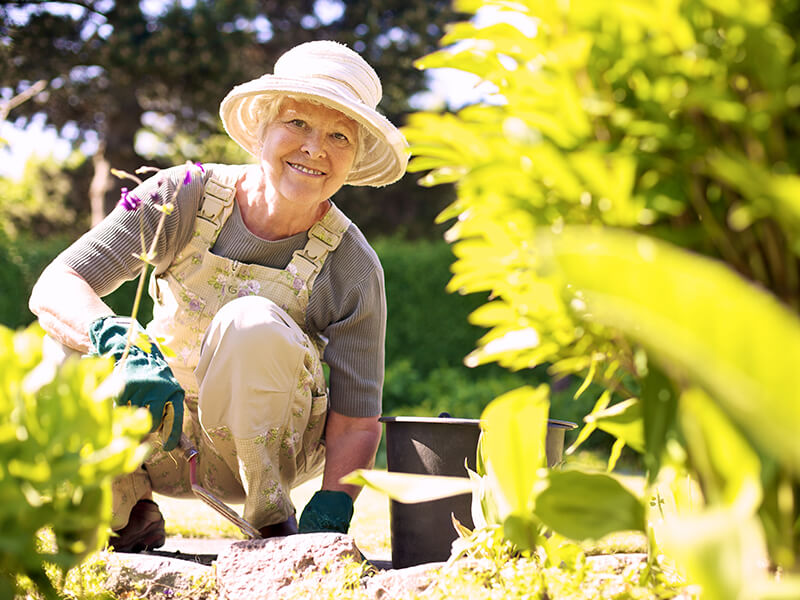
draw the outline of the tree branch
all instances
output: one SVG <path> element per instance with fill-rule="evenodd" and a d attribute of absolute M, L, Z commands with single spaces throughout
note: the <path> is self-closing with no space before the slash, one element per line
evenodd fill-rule
<path fill-rule="evenodd" d="M 105 17 L 106 15 L 94 8 L 94 7 L 90 2 L 78 0 L 32 0 L 27 2 L 5 2 L 2 4 L 11 5 L 17 5 L 21 6 L 28 5 L 59 4 L 65 4 L 78 6 L 92 13 Z"/>
<path fill-rule="evenodd" d="M 45 89 L 48 83 L 46 80 L 39 80 L 22 92 L 13 97 L 7 101 L 0 103 L 0 122 L 4 121 L 10 112 L 15 108 L 39 93 Z"/>

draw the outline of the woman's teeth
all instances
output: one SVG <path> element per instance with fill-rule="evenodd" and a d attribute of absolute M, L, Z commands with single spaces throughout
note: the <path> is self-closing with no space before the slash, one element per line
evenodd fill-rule
<path fill-rule="evenodd" d="M 293 168 L 298 170 L 304 173 L 312 175 L 323 175 L 324 172 L 309 168 L 299 164 L 295 163 L 289 163 Z"/>

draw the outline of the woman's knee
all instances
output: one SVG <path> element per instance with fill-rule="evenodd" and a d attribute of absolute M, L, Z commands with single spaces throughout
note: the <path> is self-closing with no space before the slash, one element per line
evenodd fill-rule
<path fill-rule="evenodd" d="M 296 324 L 286 322 L 290 317 L 272 302 L 263 298 L 245 297 L 231 302 L 221 309 L 212 322 L 204 339 L 199 362 L 195 372 L 202 397 L 213 390 L 214 395 L 227 398 L 226 402 L 237 401 L 238 396 L 249 396 L 259 389 L 257 395 L 267 393 L 273 396 L 290 394 L 297 384 L 298 372 L 302 365 L 309 346 L 306 337 Z"/>
<path fill-rule="evenodd" d="M 234 352 L 246 362 L 250 360 L 263 361 L 265 357 L 284 354 L 292 348 L 304 346 L 304 335 L 288 314 L 269 299 L 254 296 L 236 299 L 223 306 L 214 318 L 204 339 L 202 353 Z"/>

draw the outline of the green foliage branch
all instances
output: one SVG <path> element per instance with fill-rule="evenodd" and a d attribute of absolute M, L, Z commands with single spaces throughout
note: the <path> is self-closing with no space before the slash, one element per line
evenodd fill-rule
<path fill-rule="evenodd" d="M 800 216 L 797 138 L 800 71 L 794 37 L 798 3 L 685 0 L 681 2 L 589 2 L 461 0 L 456 10 L 494 14 L 493 24 L 475 21 L 454 24 L 442 40 L 443 49 L 419 61 L 421 68 L 451 67 L 474 73 L 497 88 L 494 97 L 454 114 L 420 113 L 412 116 L 405 131 L 412 145 L 411 171 L 428 171 L 421 184 L 456 183 L 457 199 L 438 217 L 441 223 L 454 221 L 447 234 L 456 255 L 450 291 L 489 293 L 489 301 L 471 315 L 470 322 L 490 329 L 467 360 L 471 366 L 493 361 L 516 371 L 552 362 L 554 373 L 577 373 L 605 388 L 576 443 L 602 428 L 617 438 L 609 469 L 625 444 L 642 453 L 648 473 L 646 495 L 615 485 L 609 475 L 542 469 L 543 435 L 531 435 L 521 415 L 547 414 L 547 389 L 523 388 L 498 399 L 484 411 L 483 473 L 496 520 L 519 547 L 542 545 L 543 526 L 572 538 L 592 538 L 622 527 L 647 531 L 654 556 L 664 549 L 702 589 L 706 598 L 769 597 L 767 578 L 750 568 L 761 561 L 783 570 L 797 571 L 800 542 L 796 432 L 800 425 L 797 369 L 791 364 L 800 350 L 798 239 Z M 780 594 L 797 594 L 798 581 L 784 578 Z"/>
<path fill-rule="evenodd" d="M 126 407 L 116 408 L 110 397 L 103 397 L 96 390 L 111 371 L 112 364 L 104 359 L 71 357 L 56 372 L 44 372 L 41 367 L 43 331 L 35 324 L 16 332 L 0 326 L 0 498 L 0 597 L 11 598 L 22 578 L 27 578 L 48 598 L 58 597 L 50 576 L 50 569 L 68 570 L 105 545 L 111 521 L 111 481 L 115 476 L 131 472 L 141 463 L 147 450 L 139 441 L 149 432 L 149 414 Z"/>

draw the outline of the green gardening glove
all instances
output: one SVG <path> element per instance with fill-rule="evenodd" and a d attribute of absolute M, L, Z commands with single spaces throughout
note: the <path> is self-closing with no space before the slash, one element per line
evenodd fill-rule
<path fill-rule="evenodd" d="M 351 497 L 345 492 L 337 491 L 322 490 L 316 492 L 305 507 L 300 518 L 298 529 L 300 533 L 329 532 L 347 533 L 354 510 L 354 503 Z"/>
<path fill-rule="evenodd" d="M 165 451 L 173 450 L 178 444 L 182 431 L 184 408 L 184 391 L 173 374 L 157 345 L 149 339 L 143 327 L 136 321 L 129 318 L 109 316 L 92 321 L 89 330 L 89 336 L 92 346 L 92 355 L 111 356 L 117 361 L 121 359 L 128 337 L 129 329 L 132 325 L 135 329 L 133 341 L 126 359 L 122 364 L 117 363 L 118 374 L 123 380 L 123 390 L 116 399 L 117 405 L 130 405 L 149 408 L 152 419 L 152 432 L 158 430 L 163 424 L 170 429 L 163 446 Z"/>

